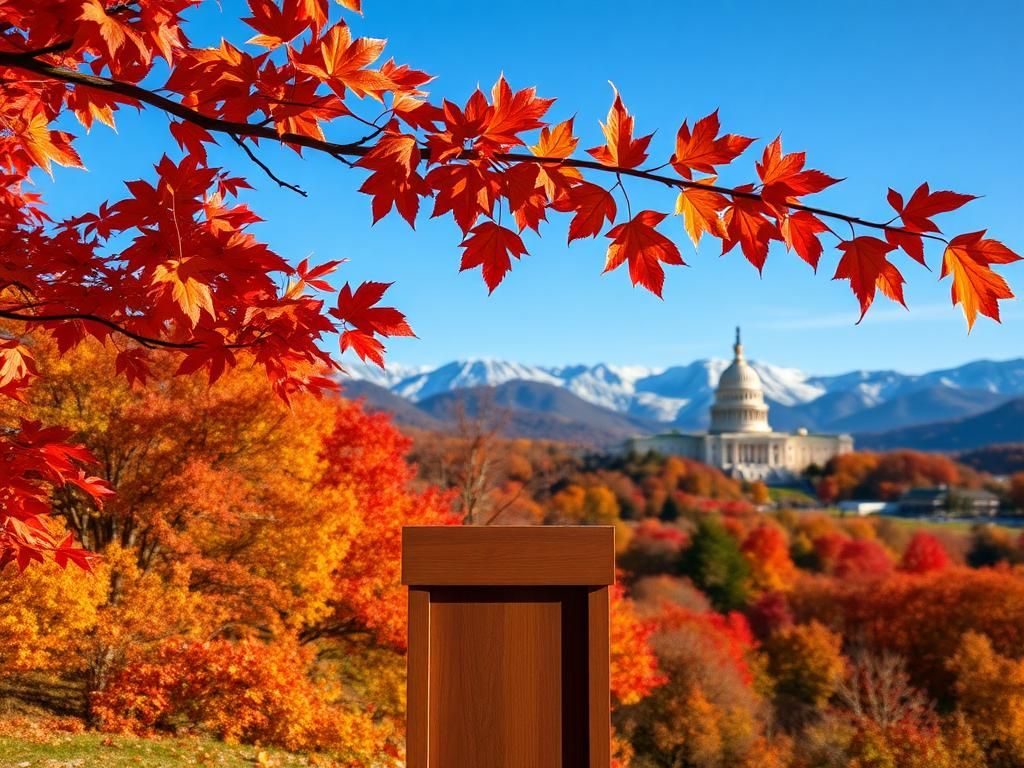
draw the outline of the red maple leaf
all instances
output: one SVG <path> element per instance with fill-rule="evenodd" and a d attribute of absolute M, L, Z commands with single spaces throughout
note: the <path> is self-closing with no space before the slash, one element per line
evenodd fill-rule
<path fill-rule="evenodd" d="M 634 119 L 627 110 L 617 89 L 612 85 L 615 97 L 606 122 L 601 124 L 606 140 L 606 145 L 589 149 L 586 151 L 604 165 L 622 168 L 635 168 L 646 160 L 648 147 L 652 138 L 653 133 L 633 140 Z"/>
<path fill-rule="evenodd" d="M 862 319 L 875 298 L 876 289 L 880 288 L 885 295 L 905 305 L 902 293 L 903 278 L 895 266 L 888 261 L 886 257 L 896 247 L 876 237 L 861 236 L 840 243 L 837 247 L 843 252 L 833 279 L 849 279 L 852 290 L 860 303 L 861 313 L 858 324 Z"/>
<path fill-rule="evenodd" d="M 571 212 L 575 214 L 569 225 L 568 234 L 568 242 L 582 238 L 599 235 L 606 221 L 610 223 L 614 220 L 616 213 L 616 204 L 611 192 L 599 185 L 583 181 L 567 190 L 567 192 L 553 203 L 554 209 L 564 212 Z"/>
<path fill-rule="evenodd" d="M 765 147 L 761 161 L 756 164 L 757 171 L 762 182 L 762 196 L 766 202 L 776 205 L 782 205 L 789 199 L 820 191 L 840 181 L 818 170 L 809 169 L 805 170 L 806 154 L 802 152 L 783 154 L 780 136 Z"/>
<path fill-rule="evenodd" d="M 340 320 L 347 327 L 341 334 L 340 345 L 342 353 L 350 348 L 363 360 L 369 359 L 382 368 L 384 347 L 376 337 L 415 336 L 403 313 L 392 307 L 375 307 L 392 283 L 366 281 L 353 291 L 347 281 L 339 292 L 336 308 L 329 310 L 330 314 Z"/>
<path fill-rule="evenodd" d="M 517 134 L 540 128 L 546 124 L 541 120 L 555 99 L 544 99 L 536 97 L 536 89 L 532 87 L 524 89 L 514 93 L 502 75 L 492 89 L 492 102 L 493 108 L 483 133 L 483 138 L 504 148 L 511 146 L 525 144 Z"/>
<path fill-rule="evenodd" d="M 767 218 L 767 209 L 764 203 L 760 200 L 743 197 L 735 197 L 723 218 L 728 237 L 723 242 L 722 254 L 728 253 L 738 242 L 745 257 L 761 272 L 767 258 L 770 239 L 782 239 L 776 224 Z M 736 189 L 740 191 L 753 191 L 749 184 Z"/>
<path fill-rule="evenodd" d="M 465 248 L 460 265 L 460 272 L 481 266 L 483 276 L 490 293 L 497 287 L 511 268 L 511 257 L 519 258 L 528 253 L 520 236 L 514 232 L 491 221 L 486 221 L 473 228 L 468 237 L 463 240 L 461 247 Z"/>
<path fill-rule="evenodd" d="M 920 185 L 905 204 L 902 196 L 890 187 L 886 199 L 901 217 L 904 228 L 914 232 L 940 232 L 938 228 L 930 218 L 937 214 L 956 210 L 977 197 L 950 191 L 931 192 L 928 183 L 926 182 Z"/>
<path fill-rule="evenodd" d="M 605 235 L 613 240 L 608 249 L 604 273 L 617 268 L 627 261 L 631 280 L 634 285 L 639 284 L 661 298 L 664 280 L 664 270 L 660 264 L 685 265 L 676 246 L 668 238 L 656 231 L 655 227 L 665 219 L 667 214 L 645 209 L 629 221 L 614 227 Z"/>
<path fill-rule="evenodd" d="M 754 139 L 734 134 L 717 136 L 720 127 L 717 109 L 714 112 L 695 122 L 692 132 L 685 120 L 676 136 L 676 149 L 670 161 L 674 169 L 686 179 L 691 179 L 693 171 L 716 174 L 715 166 L 730 163 L 752 143 Z"/>
<path fill-rule="evenodd" d="M 815 215 L 806 211 L 796 211 L 782 219 L 779 229 L 783 240 L 788 250 L 795 250 L 799 256 L 816 270 L 823 250 L 818 234 L 829 231 L 828 227 Z"/>

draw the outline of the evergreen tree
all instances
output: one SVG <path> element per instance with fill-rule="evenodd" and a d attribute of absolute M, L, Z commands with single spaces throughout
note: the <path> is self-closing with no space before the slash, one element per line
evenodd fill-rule
<path fill-rule="evenodd" d="M 681 573 L 690 577 L 694 583 L 707 594 L 716 608 L 722 611 L 736 610 L 744 607 L 747 601 L 749 568 L 737 542 L 725 529 L 719 521 L 711 518 L 700 521 L 689 548 L 681 561 Z"/>

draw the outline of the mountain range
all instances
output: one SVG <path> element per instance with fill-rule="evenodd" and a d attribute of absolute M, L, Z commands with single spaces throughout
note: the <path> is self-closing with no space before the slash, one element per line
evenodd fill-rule
<path fill-rule="evenodd" d="M 729 360 L 709 359 L 666 368 L 608 365 L 534 366 L 502 360 L 453 361 L 439 366 L 414 367 L 392 364 L 385 369 L 353 364 L 342 382 L 349 396 L 364 398 L 371 409 L 392 411 L 398 423 L 430 430 L 450 423 L 458 408 L 471 413 L 487 400 L 507 413 L 507 434 L 606 445 L 633 435 L 673 429 L 698 430 L 706 428 L 717 382 Z M 946 451 L 985 443 L 975 427 L 973 438 L 949 438 L 948 433 L 928 432 L 924 427 L 979 417 L 1024 396 L 1024 360 L 981 361 L 922 374 L 861 370 L 824 377 L 759 361 L 750 361 L 762 380 L 773 428 L 785 432 L 803 427 L 811 431 L 853 433 L 862 445 L 920 447 Z M 1024 440 L 1024 419 L 1008 419 L 1000 430 L 1004 440 Z"/>

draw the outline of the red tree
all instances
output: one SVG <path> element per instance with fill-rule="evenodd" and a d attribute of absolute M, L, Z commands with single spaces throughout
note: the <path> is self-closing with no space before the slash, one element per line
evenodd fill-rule
<path fill-rule="evenodd" d="M 876 578 L 888 575 L 893 570 L 893 561 L 887 550 L 877 541 L 869 539 L 852 539 L 844 543 L 839 551 L 835 568 L 835 575 L 843 579 L 857 578 Z"/>
<path fill-rule="evenodd" d="M 54 337 L 65 351 L 89 336 L 119 344 L 118 372 L 145 383 L 151 348 L 177 350 L 182 372 L 206 369 L 214 380 L 247 348 L 282 395 L 332 386 L 327 338 L 337 334 L 342 349 L 381 364 L 384 338 L 413 333 L 400 312 L 380 305 L 388 285 L 375 282 L 343 287 L 330 307 L 326 277 L 339 263 L 293 266 L 246 230 L 258 217 L 235 198 L 250 185 L 242 176 L 208 164 L 206 145 L 232 141 L 273 182 L 304 195 L 299 187 L 280 178 L 258 153 L 275 144 L 360 167 L 375 221 L 394 209 L 412 224 L 424 198 L 433 198 L 432 215 L 452 217 L 462 234 L 462 270 L 479 268 L 490 291 L 528 250 L 521 234 L 556 212 L 570 214 L 569 240 L 602 234 L 609 239 L 604 271 L 627 266 L 631 281 L 661 295 L 665 265 L 683 264 L 678 248 L 661 230 L 667 212 L 632 209 L 626 187 L 637 179 L 678 189 L 677 208 L 694 243 L 708 234 L 762 270 L 772 241 L 779 241 L 814 268 L 823 258 L 822 234 L 834 235 L 841 255 L 833 275 L 849 281 L 863 315 L 879 292 L 903 304 L 903 277 L 891 259 L 897 249 L 923 265 L 925 242 L 943 242 L 942 276 L 951 276 L 952 302 L 961 304 L 970 326 L 979 313 L 998 319 L 998 301 L 1013 294 L 992 266 L 1020 258 L 982 231 L 943 238 L 932 217 L 962 206 L 973 197 L 922 185 L 907 196 L 889 190 L 893 219 L 878 223 L 811 205 L 805 199 L 839 181 L 807 166 L 804 152 L 784 153 L 780 138 L 766 145 L 749 184 L 719 186 L 716 174 L 747 149 L 753 139 L 720 132 L 718 112 L 679 127 L 673 149 L 659 148 L 651 169 L 652 134 L 640 135 L 618 92 L 604 125 L 606 143 L 578 158 L 572 118 L 553 123 L 546 118 L 554 100 L 538 97 L 533 89 L 514 91 L 502 76 L 488 95 L 477 89 L 464 105 L 430 101 L 424 89 L 430 75 L 383 57 L 383 40 L 353 37 L 339 10 L 324 0 L 250 0 L 251 16 L 242 20 L 257 34 L 209 49 L 190 43 L 181 14 L 201 0 L 8 0 L 0 20 L 0 244 L 0 316 Z M 114 124 L 116 112 L 127 105 L 165 113 L 181 159 L 160 158 L 152 179 L 129 181 L 127 196 L 62 221 L 50 220 L 41 196 L 28 184 L 30 174 L 83 165 L 68 122 Z M 21 567 L 51 551 L 60 560 L 86 561 L 66 542 L 52 540 L 43 521 L 49 486 L 71 482 L 99 500 L 106 491 L 82 470 L 89 456 L 66 444 L 65 436 L 28 426 L 2 438 L 4 499 L 0 517 L 0 561 L 16 559 Z M 20 333 L 0 342 L 0 391 L 15 397 L 35 373 L 30 347 Z M 850 226 L 850 238 L 829 227 L 828 220 Z M 344 7 L 359 11 L 360 0 L 340 0 Z"/>
<path fill-rule="evenodd" d="M 901 560 L 900 569 L 910 573 L 925 573 L 945 569 L 950 563 L 949 556 L 944 546 L 935 536 L 924 531 L 918 531 L 914 535 L 908 545 Z"/>

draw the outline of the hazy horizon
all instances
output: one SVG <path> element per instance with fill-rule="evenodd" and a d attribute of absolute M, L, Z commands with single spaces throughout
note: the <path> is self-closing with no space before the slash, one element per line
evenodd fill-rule
<path fill-rule="evenodd" d="M 402 368 L 435 369 L 454 362 L 468 363 L 483 362 L 509 362 L 537 368 L 568 368 L 576 366 L 592 367 L 599 365 L 606 365 L 618 368 L 638 368 L 654 371 L 706 361 L 728 361 L 732 355 L 731 351 L 721 354 L 695 357 L 664 365 L 649 365 L 635 362 L 604 359 L 588 361 L 572 360 L 554 363 L 544 363 L 496 355 L 462 356 L 448 359 L 419 362 L 409 362 L 391 354 L 386 362 L 386 368 Z M 915 370 L 889 366 L 854 366 L 833 371 L 823 371 L 777 361 L 751 352 L 745 341 L 745 356 L 750 362 L 770 365 L 782 368 L 799 370 L 812 376 L 832 376 L 859 371 L 889 371 L 910 376 L 957 368 L 974 363 L 990 362 L 998 364 L 1024 360 L 1024 354 L 1012 355 L 1003 358 L 983 357 L 967 360 L 959 364 L 943 365 Z M 376 368 L 371 364 L 365 364 L 347 356 L 340 362 L 348 370 L 361 367 Z"/>

